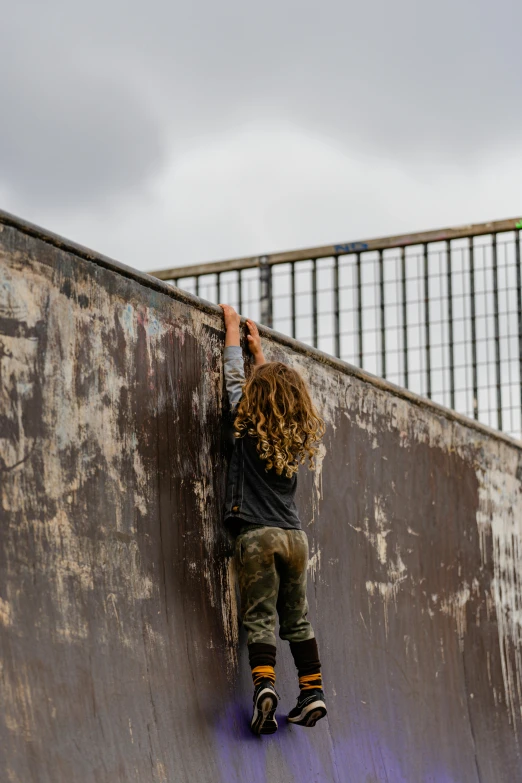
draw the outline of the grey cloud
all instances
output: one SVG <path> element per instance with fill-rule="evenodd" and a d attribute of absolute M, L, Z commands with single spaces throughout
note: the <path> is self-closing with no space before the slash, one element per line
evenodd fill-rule
<path fill-rule="evenodd" d="M 130 188 L 139 188 L 165 161 L 166 151 L 185 150 L 200 136 L 216 137 L 246 123 L 287 121 L 333 140 L 335 145 L 417 165 L 438 160 L 456 165 L 474 165 L 484 153 L 519 143 L 522 120 L 522 102 L 517 99 L 522 73 L 519 42 L 522 4 L 502 0 L 493 5 L 488 0 L 441 0 L 437 4 L 406 0 L 390 3 L 307 2 L 266 0 L 263 4 L 247 4 L 234 0 L 183 3 L 92 0 L 81 8 L 62 0 L 51 0 L 44 4 L 24 4 L 25 20 L 19 5 L 4 11 L 4 29 L 11 27 L 18 61 L 2 65 L 11 77 L 0 89 L 6 120 L 0 127 L 1 181 L 27 198 L 47 198 L 62 205 L 64 200 L 101 197 Z M 9 48 L 0 54 L 0 60 L 7 60 Z"/>
<path fill-rule="evenodd" d="M 63 208 L 72 203 L 84 206 L 111 196 L 116 191 L 135 187 L 159 167 L 165 150 L 165 135 L 158 123 L 133 91 L 133 82 L 122 77 L 118 70 L 104 72 L 103 65 L 93 57 L 91 64 L 77 51 L 73 53 L 73 43 L 34 48 L 29 43 L 23 48 L 14 41 L 1 54 L 7 61 L 2 70 L 10 75 L 0 83 L 0 103 L 4 108 L 0 130 L 0 178 L 16 195 L 29 203 L 42 203 Z"/>

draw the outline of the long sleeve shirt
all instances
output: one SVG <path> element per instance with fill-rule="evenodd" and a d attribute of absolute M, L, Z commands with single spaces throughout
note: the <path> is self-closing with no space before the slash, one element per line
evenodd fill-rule
<path fill-rule="evenodd" d="M 290 479 L 284 475 L 278 475 L 274 469 L 266 470 L 266 460 L 261 459 L 257 451 L 257 438 L 247 434 L 239 438 L 235 438 L 228 474 L 226 498 L 224 508 L 224 521 L 232 529 L 237 529 L 243 524 L 251 524 L 291 529 L 302 528 L 295 502 L 297 483 L 296 473 Z M 230 417 L 232 421 L 242 396 L 242 388 L 245 380 L 242 350 L 239 346 L 227 346 L 224 351 L 224 368 L 225 382 L 230 404 Z"/>

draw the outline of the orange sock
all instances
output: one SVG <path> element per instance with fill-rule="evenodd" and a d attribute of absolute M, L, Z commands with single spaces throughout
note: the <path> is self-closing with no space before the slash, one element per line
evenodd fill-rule
<path fill-rule="evenodd" d="M 315 689 L 322 689 L 322 676 L 320 672 L 312 674 L 306 675 L 299 677 L 299 683 L 301 691 Z"/>
<path fill-rule="evenodd" d="M 252 674 L 254 686 L 257 686 L 261 680 L 266 679 L 270 680 L 274 686 L 276 677 L 274 667 L 269 665 L 263 665 L 261 666 L 257 666 L 252 669 Z"/>

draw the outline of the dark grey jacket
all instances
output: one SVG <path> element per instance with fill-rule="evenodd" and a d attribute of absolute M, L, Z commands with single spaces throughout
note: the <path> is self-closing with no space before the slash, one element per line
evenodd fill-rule
<path fill-rule="evenodd" d="M 235 532 L 244 523 L 296 529 L 302 528 L 295 502 L 297 479 L 296 473 L 290 479 L 283 475 L 278 476 L 274 469 L 266 470 L 266 462 L 260 458 L 256 449 L 257 439 L 249 435 L 239 438 L 234 438 L 232 454 L 229 467 L 224 514 L 225 523 Z M 233 437 L 232 426 L 234 415 L 242 395 L 242 386 L 245 381 L 242 350 L 239 346 L 227 346 L 224 351 L 224 365 L 225 381 L 230 403 L 230 417 L 227 425 L 230 429 L 230 436 Z"/>

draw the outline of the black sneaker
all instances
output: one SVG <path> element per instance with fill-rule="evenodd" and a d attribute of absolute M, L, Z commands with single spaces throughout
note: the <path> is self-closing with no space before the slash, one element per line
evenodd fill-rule
<path fill-rule="evenodd" d="M 293 723 L 307 727 L 311 727 L 315 726 L 316 722 L 326 715 L 327 711 L 324 699 L 324 692 L 320 689 L 303 690 L 298 697 L 296 707 L 292 709 L 288 716 L 288 721 Z"/>
<path fill-rule="evenodd" d="M 251 724 L 251 729 L 254 734 L 259 735 L 274 734 L 277 730 L 278 726 L 275 717 L 275 712 L 278 702 L 278 696 L 270 679 L 264 679 L 256 686 L 254 694 L 254 709 Z"/>

